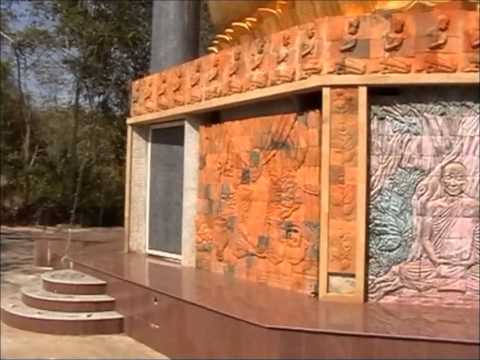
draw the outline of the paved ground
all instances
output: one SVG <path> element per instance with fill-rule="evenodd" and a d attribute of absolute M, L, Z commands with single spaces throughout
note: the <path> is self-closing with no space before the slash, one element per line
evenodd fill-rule
<path fill-rule="evenodd" d="M 134 340 L 124 335 L 69 336 L 48 335 L 19 330 L 1 323 L 1 335 L 0 352 L 1 358 L 28 358 L 32 359 L 49 358 L 95 358 L 124 359 L 155 358 L 166 359 L 165 356 Z M 34 243 L 31 238 L 33 232 L 23 228 L 19 229 L 1 228 L 0 233 L 1 263 L 0 267 L 1 283 L 1 302 L 9 295 L 19 290 L 21 286 L 27 285 L 38 280 L 39 274 L 47 269 L 33 267 L 33 253 Z M 94 231 L 91 234 L 85 231 L 85 236 L 95 236 Z"/>

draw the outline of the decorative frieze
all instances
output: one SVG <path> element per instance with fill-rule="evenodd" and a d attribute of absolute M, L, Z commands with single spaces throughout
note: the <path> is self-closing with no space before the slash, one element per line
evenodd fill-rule
<path fill-rule="evenodd" d="M 255 38 L 250 42 L 237 45 L 136 81 L 132 84 L 132 116 L 154 113 L 191 104 L 208 101 L 241 93 L 317 77 L 320 82 L 323 76 L 339 76 L 379 74 L 426 74 L 466 72 L 479 72 L 479 43 L 478 12 L 438 6 L 430 11 L 408 11 L 386 14 L 379 13 L 352 17 L 341 16 L 320 18 L 309 23 L 267 36 Z"/>

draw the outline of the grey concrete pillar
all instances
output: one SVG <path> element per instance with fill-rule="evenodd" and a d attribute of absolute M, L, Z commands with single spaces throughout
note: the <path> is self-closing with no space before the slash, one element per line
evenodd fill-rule
<path fill-rule="evenodd" d="M 165 68 L 188 61 L 198 56 L 199 42 L 200 4 L 200 0 L 154 0 L 153 4 L 152 19 L 152 34 L 151 55 L 150 72 L 157 72 Z"/>

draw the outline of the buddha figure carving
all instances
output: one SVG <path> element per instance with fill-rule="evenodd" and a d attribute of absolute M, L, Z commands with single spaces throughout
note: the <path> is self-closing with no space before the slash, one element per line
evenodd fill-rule
<path fill-rule="evenodd" d="M 205 95 L 205 99 L 207 100 L 215 98 L 221 96 L 221 92 L 220 69 L 220 59 L 218 55 L 214 54 L 211 61 L 211 65 L 209 70 L 207 73 L 207 81 Z"/>
<path fill-rule="evenodd" d="M 199 61 L 195 61 L 192 65 L 192 67 L 190 75 L 190 103 L 194 103 L 202 101 L 201 77 L 201 65 Z"/>
<path fill-rule="evenodd" d="M 290 65 L 291 49 L 291 35 L 288 33 L 284 33 L 281 40 L 281 44 L 275 55 L 276 65 L 274 71 L 272 80 L 273 84 L 279 84 L 293 81 L 295 76 L 295 68 Z"/>
<path fill-rule="evenodd" d="M 435 27 L 429 30 L 427 35 L 429 39 L 428 46 L 430 52 L 425 58 L 425 70 L 429 73 L 437 72 L 446 73 L 451 73 L 456 72 L 457 66 L 444 56 L 438 53 L 438 51 L 444 49 L 448 42 L 448 32 L 450 24 L 449 18 L 446 15 L 440 14 L 437 19 L 437 23 Z"/>
<path fill-rule="evenodd" d="M 448 296 L 452 294 L 468 294 L 478 297 L 479 291 L 480 269 L 479 265 L 480 235 L 479 202 L 465 193 L 467 182 L 466 167 L 460 162 L 454 161 L 444 165 L 441 170 L 440 183 L 443 189 L 443 194 L 440 198 L 430 200 L 426 205 L 425 213 L 419 225 L 419 244 L 414 245 L 407 261 L 394 267 L 385 275 L 377 279 L 368 291 L 378 299 L 403 288 L 414 290 L 427 295 L 436 296 Z"/>
<path fill-rule="evenodd" d="M 267 72 L 263 69 L 266 55 L 265 51 L 266 43 L 264 39 L 260 38 L 254 41 L 253 46 L 253 50 L 250 54 L 250 67 L 249 84 L 250 89 L 263 88 L 267 86 L 268 78 Z"/>
<path fill-rule="evenodd" d="M 154 96 L 154 79 L 152 76 L 148 76 L 150 77 L 145 78 L 145 82 L 143 94 L 143 106 L 145 111 L 148 112 L 152 112 L 156 111 L 156 106 Z"/>
<path fill-rule="evenodd" d="M 396 56 L 404 43 L 406 36 L 404 31 L 405 27 L 405 22 L 403 19 L 395 18 L 391 20 L 390 27 L 390 31 L 384 36 L 384 50 L 386 54 L 384 58 L 381 60 L 382 70 L 383 73 L 409 73 L 411 70 L 411 64 L 407 62 L 407 61 Z"/>
<path fill-rule="evenodd" d="M 480 67 L 480 30 L 478 24 L 476 24 L 475 27 L 468 32 L 469 41 L 470 49 L 473 53 L 468 56 L 467 60 L 467 64 L 462 71 L 467 72 L 478 72 Z"/>
<path fill-rule="evenodd" d="M 330 70 L 329 73 L 344 74 L 353 74 L 360 75 L 366 73 L 366 66 L 362 60 L 355 59 L 350 56 L 355 50 L 358 44 L 358 36 L 360 25 L 360 19 L 357 17 L 349 20 L 347 26 L 346 33 L 340 45 L 340 58 L 335 64 L 334 69 Z"/>
<path fill-rule="evenodd" d="M 172 89 L 173 99 L 174 104 L 178 106 L 184 105 L 185 100 L 184 97 L 184 87 L 183 83 L 184 79 L 182 69 L 178 68 L 174 70 L 173 76 L 171 82 Z"/>
<path fill-rule="evenodd" d="M 241 68 L 242 57 L 240 48 L 236 48 L 232 51 L 231 62 L 227 72 L 226 89 L 226 94 L 228 95 L 236 93 L 241 93 L 243 90 L 243 84 L 240 72 Z"/>
<path fill-rule="evenodd" d="M 142 106 L 141 102 L 142 98 L 142 85 L 140 80 L 133 82 L 132 87 L 132 115 L 136 116 L 137 115 L 141 115 L 142 113 Z"/>
<path fill-rule="evenodd" d="M 301 42 L 300 48 L 301 66 L 301 70 L 300 79 L 305 79 L 315 74 L 320 74 L 322 70 L 322 65 L 319 41 L 317 35 L 314 23 L 309 23 L 306 27 L 304 35 Z"/>
<path fill-rule="evenodd" d="M 164 110 L 169 108 L 170 106 L 169 101 L 167 95 L 167 76 L 164 74 L 160 74 L 160 76 L 157 82 L 157 105 L 159 110 Z"/>

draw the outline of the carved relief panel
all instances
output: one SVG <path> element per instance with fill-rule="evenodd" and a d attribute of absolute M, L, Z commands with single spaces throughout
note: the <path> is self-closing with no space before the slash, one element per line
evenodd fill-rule
<path fill-rule="evenodd" d="M 375 98 L 371 111 L 371 125 L 369 249 L 368 292 L 370 301 L 399 302 L 430 305 L 478 307 L 480 271 L 479 259 L 480 243 L 479 204 L 480 106 L 474 90 L 428 88 L 430 89 L 412 89 L 395 98 L 395 105 L 388 96 Z"/>
<path fill-rule="evenodd" d="M 322 38 L 322 29 L 323 21 L 317 20 L 303 26 L 300 33 L 299 54 L 299 79 L 306 79 L 313 75 L 318 75 L 322 73 L 323 67 L 323 58 L 322 60 L 324 42 Z"/>
<path fill-rule="evenodd" d="M 368 32 L 368 24 L 363 17 L 354 17 L 350 18 L 342 17 L 334 17 L 326 19 L 327 33 L 327 38 L 329 49 L 329 66 L 326 73 L 342 75 L 347 74 L 361 75 L 367 73 L 367 65 L 369 57 L 369 44 L 370 40 Z"/>
<path fill-rule="evenodd" d="M 330 121 L 330 163 L 329 167 L 330 175 L 329 197 L 330 201 L 328 261 L 328 271 L 334 273 L 342 273 L 355 274 L 355 247 L 357 234 L 356 230 L 357 212 L 357 179 L 355 175 L 358 167 L 357 157 L 358 153 L 358 88 L 335 88 L 331 90 Z"/>
<path fill-rule="evenodd" d="M 316 291 L 318 274 L 319 216 L 319 151 L 320 112 L 312 111 L 303 115 L 289 114 L 228 121 L 202 126 L 200 130 L 200 145 L 201 153 L 199 179 L 199 193 L 197 217 L 197 267 L 279 287 L 310 293 Z"/>
<path fill-rule="evenodd" d="M 412 14 L 417 24 L 416 33 L 416 63 L 415 72 L 440 73 L 453 73 L 457 71 L 458 65 L 458 52 L 461 39 L 461 27 L 459 22 L 452 19 L 448 13 L 435 11 L 425 15 L 421 14 Z"/>
<path fill-rule="evenodd" d="M 292 29 L 273 34 L 272 37 L 272 60 L 270 68 L 271 68 L 271 85 L 275 85 L 294 81 L 296 77 L 296 69 L 298 61 L 297 58 L 297 28 L 292 28 Z"/>

